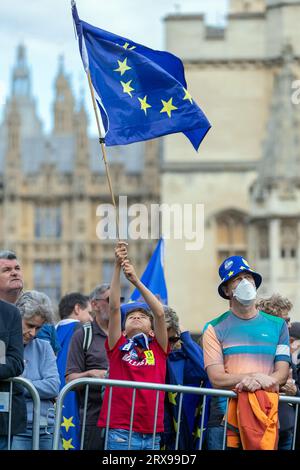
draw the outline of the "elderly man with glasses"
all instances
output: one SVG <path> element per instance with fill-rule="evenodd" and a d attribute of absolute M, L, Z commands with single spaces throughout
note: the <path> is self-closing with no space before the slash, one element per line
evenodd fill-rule
<path fill-rule="evenodd" d="M 90 324 L 86 324 L 79 328 L 75 331 L 71 340 L 68 355 L 66 371 L 66 382 L 85 377 L 94 378 L 104 378 L 108 367 L 108 362 L 104 344 L 107 336 L 108 326 L 109 302 L 110 287 L 109 284 L 100 284 L 91 293 L 89 297 L 91 303 L 94 319 Z M 84 450 L 100 450 L 103 446 L 103 441 L 100 430 L 96 425 L 99 415 L 102 402 L 99 387 L 94 389 L 90 387 L 87 410 L 85 435 L 84 440 Z M 84 393 L 82 391 L 79 395 L 80 409 L 80 421 L 83 422 Z"/>

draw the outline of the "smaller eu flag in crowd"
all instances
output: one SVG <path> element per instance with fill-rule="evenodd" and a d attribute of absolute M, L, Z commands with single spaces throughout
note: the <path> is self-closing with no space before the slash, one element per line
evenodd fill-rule
<path fill-rule="evenodd" d="M 155 295 L 156 295 L 163 304 L 166 305 L 168 304 L 168 297 L 166 283 L 164 273 L 164 241 L 162 237 L 158 243 L 141 278 L 142 283 Z M 131 301 L 135 301 L 140 300 L 141 296 L 140 292 L 136 288 L 131 295 Z"/>
<path fill-rule="evenodd" d="M 65 450 L 80 450 L 80 429 L 79 406 L 77 396 L 75 391 L 69 391 L 66 396 L 64 402 L 62 414 L 61 430 L 62 448 Z M 61 348 L 57 356 L 57 365 L 61 383 L 61 390 L 65 384 L 65 376 L 68 352 L 71 340 L 78 323 L 74 321 L 66 323 L 62 321 L 57 324 L 57 335 Z"/>
<path fill-rule="evenodd" d="M 101 116 L 106 146 L 122 145 L 146 140 L 173 133 L 183 132 L 197 151 L 200 144 L 211 126 L 205 115 L 195 102 L 187 89 L 183 65 L 180 59 L 168 52 L 156 51 L 122 37 L 95 27 L 81 20 L 78 15 L 75 2 L 72 0 L 72 12 L 79 42 L 79 47 L 85 71 L 89 73 Z"/>

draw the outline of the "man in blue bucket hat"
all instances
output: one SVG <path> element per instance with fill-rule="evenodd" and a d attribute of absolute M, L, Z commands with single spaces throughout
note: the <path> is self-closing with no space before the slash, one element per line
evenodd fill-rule
<path fill-rule="evenodd" d="M 219 269 L 219 275 L 221 280 L 218 290 L 220 296 L 229 301 L 229 310 L 205 325 L 203 336 L 204 360 L 207 373 L 214 388 L 242 391 L 254 392 L 261 389 L 268 391 L 278 391 L 280 385 L 285 384 L 288 377 L 290 356 L 288 327 L 282 318 L 271 316 L 257 309 L 255 303 L 258 289 L 262 281 L 262 276 L 251 268 L 246 260 L 240 256 L 231 256 L 223 261 Z M 208 424 L 207 443 L 208 450 L 222 449 L 224 432 L 223 419 L 225 413 L 226 403 L 223 398 L 213 397 L 211 403 L 211 411 Z"/>

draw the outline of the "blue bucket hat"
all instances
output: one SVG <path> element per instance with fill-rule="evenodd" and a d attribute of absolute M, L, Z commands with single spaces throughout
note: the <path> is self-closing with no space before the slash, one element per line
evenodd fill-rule
<path fill-rule="evenodd" d="M 121 305 L 120 309 L 121 311 L 121 319 L 122 329 L 124 329 L 127 315 L 131 312 L 141 310 L 139 311 L 144 311 L 148 316 L 153 318 L 153 315 L 149 306 L 144 302 L 129 302 Z"/>
<path fill-rule="evenodd" d="M 221 297 L 225 299 L 229 299 L 229 297 L 224 293 L 223 288 L 227 281 L 233 278 L 242 272 L 250 272 L 253 276 L 256 287 L 258 289 L 262 281 L 262 276 L 251 269 L 247 261 L 243 257 L 239 256 L 232 256 L 223 261 L 219 268 L 219 275 L 222 281 L 218 288 L 218 291 Z"/>

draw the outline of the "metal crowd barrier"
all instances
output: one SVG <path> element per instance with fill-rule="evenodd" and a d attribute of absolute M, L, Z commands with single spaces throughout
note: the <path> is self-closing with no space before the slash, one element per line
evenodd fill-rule
<path fill-rule="evenodd" d="M 182 402 L 184 394 L 203 395 L 202 412 L 198 450 L 202 450 L 203 445 L 204 425 L 205 411 L 207 404 L 207 396 L 226 397 L 226 411 L 224 424 L 223 447 L 224 451 L 226 447 L 227 417 L 229 399 L 233 398 L 237 395 L 232 391 L 181 386 L 165 384 L 158 384 L 105 379 L 82 378 L 72 381 L 64 386 L 58 397 L 56 405 L 56 415 L 53 444 L 53 450 L 58 450 L 59 446 L 61 419 L 62 421 L 62 410 L 65 397 L 67 393 L 79 387 L 85 386 L 85 395 L 80 449 L 82 450 L 83 446 L 85 429 L 87 404 L 88 400 L 89 386 L 110 386 L 106 431 L 106 435 L 104 449 L 107 449 L 107 441 L 109 425 L 111 403 L 113 387 L 132 388 L 133 392 L 130 424 L 128 449 L 130 449 L 133 425 L 135 395 L 137 389 L 147 389 L 156 390 L 155 418 L 153 432 L 153 450 L 155 441 L 159 396 L 159 392 L 176 392 L 179 394 L 178 421 L 175 440 L 175 450 L 178 450 L 182 410 Z M 295 448 L 296 433 L 298 413 L 298 409 L 300 404 L 300 397 L 280 396 L 280 402 L 285 402 L 292 403 L 296 405 L 294 428 L 293 449 Z"/>
<path fill-rule="evenodd" d="M 9 401 L 8 410 L 3 412 L 9 412 L 8 429 L 8 450 L 11 450 L 11 430 L 12 426 L 11 426 L 13 406 L 12 407 L 13 389 L 13 384 L 20 384 L 30 392 L 32 398 L 33 404 L 33 425 L 32 446 L 32 450 L 39 450 L 40 414 L 40 398 L 38 393 L 36 389 L 30 381 L 24 378 L 20 377 L 17 377 L 8 379 L 2 381 L 10 383 L 9 397 Z"/>

